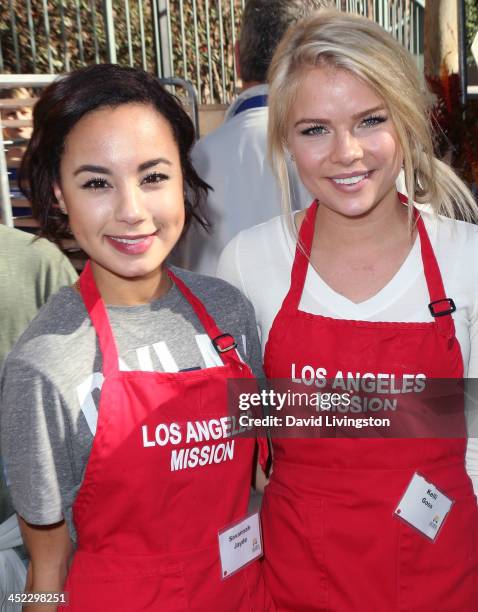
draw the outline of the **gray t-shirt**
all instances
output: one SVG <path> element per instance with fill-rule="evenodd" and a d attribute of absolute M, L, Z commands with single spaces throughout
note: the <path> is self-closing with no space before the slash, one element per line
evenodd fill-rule
<path fill-rule="evenodd" d="M 73 288 L 64 288 L 57 293 L 39 313 L 5 361 L 0 380 L 1 443 L 14 506 L 19 515 L 30 523 L 40 525 L 52 524 L 66 518 L 73 539 L 75 534 L 71 518 L 71 508 L 81 484 L 95 434 L 100 393 L 103 380 L 102 361 L 96 334 L 79 294 Z M 173 371 L 222 365 L 220 358 L 191 307 L 174 285 L 165 296 L 146 305 L 107 308 L 119 355 L 121 370 Z M 177 273 L 202 302 L 223 333 L 230 333 L 235 337 L 242 357 L 252 368 L 256 376 L 262 376 L 260 347 L 253 308 L 240 292 L 222 280 L 175 269 Z"/>

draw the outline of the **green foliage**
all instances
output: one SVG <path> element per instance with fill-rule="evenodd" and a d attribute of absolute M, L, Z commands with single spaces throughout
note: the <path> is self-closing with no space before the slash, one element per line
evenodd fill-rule
<path fill-rule="evenodd" d="M 65 3 L 57 0 L 48 0 L 47 5 L 47 13 L 43 9 L 43 2 L 32 0 L 30 15 L 28 9 L 28 3 L 11 0 L 0 3 L 0 31 L 3 60 L 3 71 L 14 73 L 40 73 L 63 72 L 94 62 L 97 56 L 105 61 L 106 56 L 105 33 L 101 14 L 102 8 L 102 0 L 77 0 Z"/>
<path fill-rule="evenodd" d="M 474 60 L 471 51 L 471 45 L 473 41 L 475 35 L 478 31 L 478 0 L 465 0 L 466 21 L 467 39 L 467 60 L 469 64 L 473 64 Z"/>
<path fill-rule="evenodd" d="M 231 1 L 217 0 L 199 0 L 195 3 L 178 0 L 170 0 L 171 29 L 172 33 L 174 74 L 190 80 L 195 84 L 201 102 L 227 102 L 233 95 L 235 86 L 234 75 L 234 36 L 239 31 L 242 12 L 242 2 L 238 0 Z M 224 86 L 226 96 L 221 95 Z M 196 5 L 196 19 L 194 12 Z M 180 43 L 184 39 L 184 45 Z M 221 20 L 223 25 L 221 30 Z"/>
<path fill-rule="evenodd" d="M 103 0 L 47 0 L 45 13 L 43 0 L 1 0 L 0 5 L 0 71 L 8 73 L 57 73 L 66 72 L 92 63 L 108 61 L 105 21 L 103 15 Z M 235 90 L 233 38 L 239 27 L 243 3 L 239 0 L 199 0 L 195 1 L 169 0 L 173 75 L 191 80 L 199 94 L 201 102 L 227 102 Z M 115 0 L 113 4 L 114 12 L 114 32 L 118 63 L 144 68 L 152 72 L 157 72 L 153 25 L 152 1 L 147 0 Z M 223 85 L 227 95 L 222 95 Z M 220 17 L 224 25 L 220 29 Z"/>

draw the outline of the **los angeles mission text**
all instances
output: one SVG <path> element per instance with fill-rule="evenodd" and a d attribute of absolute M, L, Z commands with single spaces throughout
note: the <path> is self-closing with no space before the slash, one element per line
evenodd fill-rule
<path fill-rule="evenodd" d="M 241 428 L 236 417 L 232 415 L 216 418 L 191 421 L 184 423 L 159 423 L 154 428 L 150 428 L 146 425 L 142 425 L 142 443 L 145 448 L 164 447 L 171 447 L 170 467 L 172 471 L 202 467 L 216 463 L 233 460 L 235 442 L 234 437 L 244 432 L 246 428 Z M 194 443 L 198 446 L 187 446 Z"/>
<path fill-rule="evenodd" d="M 378 373 L 337 371 L 330 375 L 325 368 L 308 366 L 299 367 L 293 362 L 289 382 L 297 384 L 303 389 L 309 389 L 306 394 L 289 389 L 281 392 L 273 388 L 265 389 L 252 393 L 240 393 L 237 398 L 237 404 L 229 415 L 215 418 L 193 420 L 185 422 L 159 423 L 155 425 L 141 425 L 142 444 L 144 448 L 163 448 L 170 452 L 170 470 L 174 471 L 204 467 L 234 459 L 235 438 L 258 427 L 351 426 L 357 428 L 391 424 L 384 419 L 379 423 L 372 417 L 352 420 L 345 416 L 326 415 L 325 419 L 312 415 L 308 420 L 289 413 L 284 419 L 278 416 L 270 415 L 264 418 L 257 418 L 257 409 L 265 407 L 280 413 L 283 409 L 304 408 L 303 401 L 317 412 L 321 411 L 345 413 L 373 413 L 397 410 L 397 395 L 410 393 L 414 394 L 422 392 L 426 385 L 426 376 L 422 374 L 405 374 L 399 377 L 389 373 Z"/>

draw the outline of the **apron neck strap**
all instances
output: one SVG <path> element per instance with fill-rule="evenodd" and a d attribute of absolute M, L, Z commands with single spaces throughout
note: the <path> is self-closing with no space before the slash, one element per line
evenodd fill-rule
<path fill-rule="evenodd" d="M 420 240 L 422 261 L 430 300 L 428 307 L 440 332 L 446 337 L 451 338 L 455 336 L 455 328 L 453 319 L 451 313 L 455 311 L 456 307 L 453 300 L 446 297 L 445 289 L 443 283 L 441 272 L 422 217 L 416 207 L 413 207 L 413 212 Z M 408 206 L 409 202 L 407 196 L 398 192 L 399 201 Z"/>
<path fill-rule="evenodd" d="M 429 309 L 441 333 L 450 338 L 455 335 L 455 328 L 453 319 L 451 315 L 456 309 L 455 305 L 452 299 L 447 299 L 441 273 L 422 217 L 418 210 L 414 207 L 414 214 L 420 239 L 422 262 L 430 300 Z"/>
<path fill-rule="evenodd" d="M 207 311 L 203 303 L 192 292 L 182 280 L 168 268 L 168 275 L 191 306 L 214 346 L 224 364 L 226 365 L 232 362 L 242 364 L 242 361 L 235 349 L 237 345 L 234 338 L 230 334 L 226 334 L 221 331 L 212 317 Z"/>
<path fill-rule="evenodd" d="M 97 334 L 103 361 L 103 373 L 106 378 L 117 373 L 119 369 L 117 346 L 110 326 L 109 319 L 104 302 L 98 290 L 93 274 L 90 261 L 87 261 L 84 269 L 80 276 L 79 283 L 80 293 L 86 308 Z"/>
<path fill-rule="evenodd" d="M 299 305 L 305 283 L 311 251 L 313 239 L 316 215 L 318 207 L 318 203 L 315 199 L 307 210 L 299 231 L 294 260 L 291 275 L 291 282 L 289 291 L 282 305 L 286 308 L 296 310 Z"/>

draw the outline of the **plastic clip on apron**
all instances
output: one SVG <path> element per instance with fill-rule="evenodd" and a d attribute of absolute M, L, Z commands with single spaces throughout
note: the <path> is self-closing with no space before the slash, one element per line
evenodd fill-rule
<path fill-rule="evenodd" d="M 476 612 L 478 608 L 478 511 L 471 483 L 464 466 L 466 439 L 282 439 L 273 439 L 274 462 L 271 480 L 266 489 L 262 512 L 265 557 L 264 579 L 278 609 L 304 612 L 310 610 L 382 612 L 391 611 Z M 265 371 L 269 379 L 291 378 L 291 363 L 299 373 L 305 365 L 325 368 L 331 378 L 338 371 L 402 374 L 426 373 L 427 378 L 463 378 L 463 362 L 451 315 L 440 316 L 430 323 L 390 323 L 332 319 L 298 310 L 305 281 L 314 232 L 317 203 L 313 203 L 307 212 L 299 233 L 304 252 L 297 247 L 291 277 L 291 287 L 272 326 L 265 352 Z M 416 470 L 456 502 L 433 543 L 392 514 Z M 446 299 L 441 275 L 421 217 L 416 214 L 425 276 L 431 301 Z"/>
<path fill-rule="evenodd" d="M 227 415 L 227 378 L 254 378 L 235 350 L 219 351 L 225 366 L 187 372 L 167 373 L 118 370 L 118 354 L 105 308 L 88 263 L 80 279 L 81 294 L 97 334 L 103 358 L 104 381 L 101 392 L 97 429 L 83 482 L 73 507 L 78 543 L 65 587 L 70 599 L 69 609 L 86 612 L 180 611 L 245 611 L 270 609 L 265 603 L 259 562 L 253 563 L 226 580 L 221 580 L 217 535 L 219 530 L 247 513 L 254 444 L 254 439 L 216 437 L 206 442 L 185 442 L 186 422 L 209 422 Z M 202 304 L 170 270 L 170 277 L 190 304 L 210 337 L 223 350 L 233 343 L 233 337 L 222 334 Z M 190 446 L 200 450 L 188 455 Z"/>

